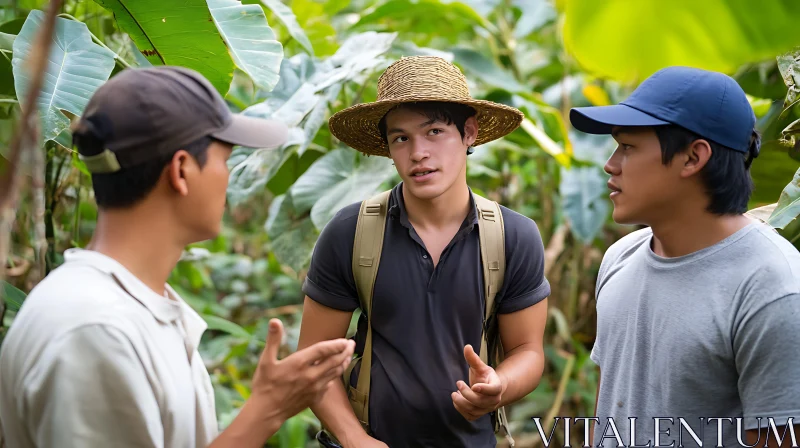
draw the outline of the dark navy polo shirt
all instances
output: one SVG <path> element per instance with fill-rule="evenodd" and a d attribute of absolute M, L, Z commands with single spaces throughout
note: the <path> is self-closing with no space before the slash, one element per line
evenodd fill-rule
<path fill-rule="evenodd" d="M 464 346 L 470 344 L 478 352 L 481 341 L 481 327 L 484 314 L 483 273 L 480 255 L 478 217 L 474 204 L 458 232 L 443 252 L 435 269 L 425 245 L 410 223 L 405 210 L 401 183 L 394 188 L 390 197 L 384 245 L 373 294 L 373 358 L 369 411 L 370 426 L 375 437 L 393 447 L 495 447 L 496 439 L 488 414 L 473 422 L 467 421 L 454 407 L 451 396 L 459 379 L 469 383 L 468 366 L 463 354 Z M 360 203 L 355 203 L 342 208 L 324 228 L 316 244 L 303 290 L 312 300 L 337 310 L 352 311 L 360 307 L 351 266 L 354 238 Z M 503 286 L 497 295 L 498 313 L 511 313 L 538 303 L 550 294 L 550 285 L 544 275 L 544 247 L 535 221 L 502 206 L 505 231 L 506 270 Z M 366 319 L 361 319 L 358 326 L 357 351 L 362 352 L 366 331 Z M 352 384 L 357 384 L 358 366 L 353 371 Z"/>

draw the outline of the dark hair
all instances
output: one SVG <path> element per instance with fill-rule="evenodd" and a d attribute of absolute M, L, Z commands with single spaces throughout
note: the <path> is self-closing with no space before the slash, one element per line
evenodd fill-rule
<path fill-rule="evenodd" d="M 749 169 L 753 160 L 760 153 L 761 138 L 758 132 L 754 131 L 750 140 L 750 145 L 746 154 L 726 147 L 677 125 L 666 125 L 653 127 L 661 145 L 663 164 L 667 165 L 671 162 L 675 155 L 687 149 L 690 144 L 696 140 L 703 139 L 708 142 L 712 150 L 712 155 L 700 173 L 702 181 L 711 200 L 707 210 L 711 213 L 719 215 L 742 214 L 748 210 L 747 205 L 754 188 Z"/>
<path fill-rule="evenodd" d="M 131 167 L 112 173 L 92 173 L 92 180 L 96 203 L 101 208 L 109 209 L 130 207 L 144 198 L 153 190 L 166 167 L 172 159 L 175 153 L 170 153 Z M 190 153 L 202 168 L 207 161 L 208 148 L 214 140 L 211 136 L 205 136 L 179 148 Z M 86 155 L 93 155 L 101 153 L 104 148 L 101 140 L 95 139 L 90 136 L 84 135 L 74 139 L 75 145 L 80 148 L 80 153 Z"/>
<path fill-rule="evenodd" d="M 390 110 L 405 109 L 411 110 L 422 113 L 430 120 L 442 121 L 448 125 L 455 124 L 462 138 L 466 135 L 464 129 L 466 120 L 471 117 L 476 115 L 476 110 L 469 106 L 458 103 L 444 102 L 414 102 L 412 103 L 404 103 L 397 106 Z M 386 118 L 388 111 L 379 122 L 378 126 L 383 142 L 388 144 Z"/>

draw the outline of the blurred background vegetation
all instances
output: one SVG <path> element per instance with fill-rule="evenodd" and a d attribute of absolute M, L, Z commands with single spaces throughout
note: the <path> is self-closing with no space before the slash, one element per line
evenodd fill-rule
<path fill-rule="evenodd" d="M 612 139 L 573 133 L 567 118 L 569 107 L 615 103 L 625 98 L 642 79 L 665 65 L 689 65 L 723 71 L 734 76 L 750 96 L 765 143 L 752 169 L 757 188 L 750 206 L 800 247 L 800 152 L 794 138 L 800 127 L 800 63 L 794 45 L 800 42 L 800 3 L 788 0 L 753 3 L 743 0 L 668 1 L 480 0 L 206 0 L 66 0 L 59 17 L 46 76 L 49 80 L 40 98 L 41 141 L 23 156 L 21 190 L 10 219 L 10 248 L 0 304 L 0 342 L 28 291 L 62 260 L 64 249 L 87 245 L 96 219 L 90 177 L 71 147 L 68 126 L 97 87 L 124 68 L 157 64 L 183 65 L 200 71 L 224 94 L 232 110 L 285 121 L 291 128 L 290 140 L 278 150 L 236 150 L 230 161 L 229 205 L 223 231 L 216 239 L 188 248 L 169 281 L 211 326 L 200 347 L 214 382 L 220 424 L 226 427 L 249 395 L 249 382 L 265 337 L 268 317 L 282 318 L 288 331 L 283 354 L 295 351 L 303 296 L 300 287 L 319 231 L 338 209 L 399 181 L 388 159 L 361 156 L 332 138 L 326 118 L 346 106 L 375 99 L 377 78 L 384 68 L 399 57 L 420 54 L 438 55 L 457 64 L 469 79 L 472 96 L 518 106 L 527 116 L 522 126 L 506 138 L 478 148 L 467 163 L 471 188 L 537 221 L 546 245 L 546 274 L 552 285 L 547 333 L 547 366 L 540 387 L 510 409 L 513 434 L 521 448 L 541 444 L 532 416 L 551 426 L 553 417 L 585 417 L 593 414 L 597 377 L 588 355 L 595 335 L 594 290 L 598 265 L 607 247 L 632 229 L 613 224 L 602 165 L 614 148 Z M 24 64 L 47 6 L 45 0 L 0 0 L 0 175 L 9 177 L 8 146 L 30 78 Z M 307 410 L 287 422 L 269 444 L 278 447 L 316 446 L 313 437 L 320 424 Z M 582 441 L 582 425 L 573 427 L 573 444 Z"/>

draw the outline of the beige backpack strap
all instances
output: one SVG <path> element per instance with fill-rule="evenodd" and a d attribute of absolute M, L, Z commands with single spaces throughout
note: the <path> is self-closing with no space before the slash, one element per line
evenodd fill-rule
<path fill-rule="evenodd" d="M 486 305 L 484 320 L 484 330 L 494 310 L 495 297 L 504 280 L 505 262 L 504 227 L 501 210 L 496 202 L 486 199 L 474 193 L 473 195 L 477 207 L 481 254 L 484 278 L 484 290 Z M 487 349 L 486 331 L 484 331 L 482 341 L 480 354 L 481 358 L 485 363 L 489 364 Z"/>
<path fill-rule="evenodd" d="M 483 270 L 485 303 L 486 308 L 484 317 L 480 356 L 484 363 L 496 368 L 503 357 L 503 351 L 498 334 L 495 343 L 496 347 L 489 347 L 488 334 L 488 327 L 495 312 L 495 298 L 497 293 L 503 285 L 505 270 L 505 245 L 504 224 L 501 210 L 498 203 L 485 198 L 473 193 L 478 215 L 480 245 Z M 499 408 L 494 419 L 496 432 L 502 429 L 511 448 L 515 443 L 509 432 L 507 416 L 504 408 Z M 494 359 L 489 359 L 492 354 Z M 493 353 L 489 354 L 490 348 Z"/>
<path fill-rule="evenodd" d="M 392 190 L 388 190 L 378 194 L 362 202 L 356 226 L 352 263 L 353 274 L 362 310 L 367 316 L 368 326 L 364 350 L 361 361 L 357 385 L 356 389 L 350 388 L 348 394 L 356 415 L 364 427 L 368 427 L 368 412 L 372 350 L 371 306 L 374 286 L 382 251 L 389 196 Z"/>

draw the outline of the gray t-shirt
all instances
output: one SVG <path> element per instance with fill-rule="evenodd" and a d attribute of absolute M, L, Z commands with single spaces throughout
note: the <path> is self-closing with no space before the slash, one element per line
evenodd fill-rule
<path fill-rule="evenodd" d="M 614 447 L 619 445 L 610 422 L 610 417 L 625 446 L 631 446 L 630 428 L 634 428 L 636 445 L 665 446 L 699 446 L 689 429 L 708 447 L 718 446 L 718 428 L 721 423 L 723 446 L 742 446 L 737 440 L 737 418 L 741 418 L 742 441 L 746 443 L 745 430 L 758 428 L 760 416 L 762 427 L 768 426 L 768 417 L 774 418 L 776 426 L 786 425 L 789 416 L 800 424 L 800 253 L 786 240 L 762 223 L 753 223 L 713 246 L 682 257 L 666 258 L 657 255 L 651 250 L 652 231 L 648 228 L 632 232 L 610 247 L 601 264 L 597 284 L 597 338 L 590 357 L 601 368 L 601 382 L 594 433 L 594 446 Z M 659 421 L 660 439 L 655 438 L 656 418 L 668 419 Z"/>

